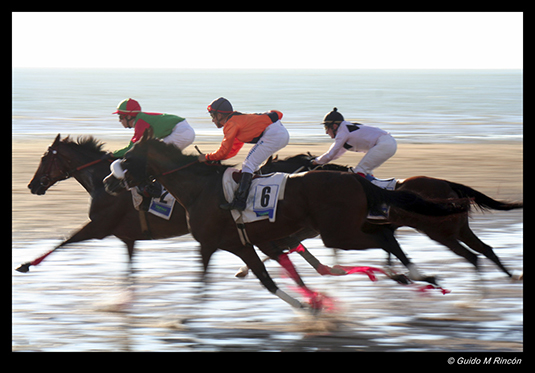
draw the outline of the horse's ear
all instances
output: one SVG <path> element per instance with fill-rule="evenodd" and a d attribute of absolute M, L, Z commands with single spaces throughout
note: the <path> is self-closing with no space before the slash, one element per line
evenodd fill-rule
<path fill-rule="evenodd" d="M 273 159 L 273 155 L 272 155 L 265 161 L 264 165 L 268 165 L 272 163 Z"/>
<path fill-rule="evenodd" d="M 144 132 L 142 137 L 140 141 L 141 142 L 143 142 L 147 140 L 152 138 L 154 134 L 153 128 L 149 126 Z"/>
<path fill-rule="evenodd" d="M 278 159 L 278 154 L 276 154 L 273 159 L 273 161 L 277 161 Z"/>
<path fill-rule="evenodd" d="M 55 139 L 53 143 L 53 145 L 57 144 L 60 140 L 61 138 L 61 134 L 60 136 L 59 132 Z"/>

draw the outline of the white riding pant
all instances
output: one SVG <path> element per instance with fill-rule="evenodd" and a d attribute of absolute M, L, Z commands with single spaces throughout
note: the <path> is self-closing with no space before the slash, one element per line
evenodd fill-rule
<path fill-rule="evenodd" d="M 365 174 L 373 174 L 373 170 L 378 167 L 395 154 L 397 147 L 397 142 L 390 134 L 386 134 L 378 138 L 376 145 L 369 149 L 365 155 L 354 169 L 353 172 L 357 173 L 359 172 Z"/>
<path fill-rule="evenodd" d="M 183 150 L 188 146 L 194 142 L 195 138 L 195 133 L 193 129 L 185 119 L 184 121 L 177 123 L 173 130 L 171 134 L 161 140 L 165 143 L 169 143 L 174 145 L 181 150 Z"/>
<path fill-rule="evenodd" d="M 259 141 L 252 147 L 242 165 L 242 172 L 253 173 L 259 169 L 261 164 L 276 152 L 288 145 L 289 141 L 289 134 L 287 130 L 279 120 L 278 120 L 267 127 Z"/>

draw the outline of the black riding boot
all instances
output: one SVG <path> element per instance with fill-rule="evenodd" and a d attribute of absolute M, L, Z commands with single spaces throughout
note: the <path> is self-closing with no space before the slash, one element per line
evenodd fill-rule
<path fill-rule="evenodd" d="M 239 211 L 243 211 L 246 207 L 246 203 L 250 188 L 253 174 L 243 172 L 241 180 L 237 190 L 236 190 L 233 201 L 231 203 L 227 203 L 220 205 L 220 208 L 226 210 L 231 210 L 235 209 Z"/>
<path fill-rule="evenodd" d="M 157 198 L 161 196 L 162 190 L 162 185 L 156 180 L 153 182 L 145 185 L 141 185 L 137 187 L 139 193 L 143 198 L 142 202 L 140 205 L 140 209 L 147 212 L 148 211 L 153 198 Z"/>

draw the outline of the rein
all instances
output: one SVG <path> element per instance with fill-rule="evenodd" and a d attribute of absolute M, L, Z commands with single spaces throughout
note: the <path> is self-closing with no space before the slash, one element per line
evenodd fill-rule
<path fill-rule="evenodd" d="M 51 180 L 48 175 L 53 164 L 55 164 L 58 160 L 61 164 L 69 166 L 68 164 L 60 159 L 61 157 L 57 150 L 53 149 L 52 154 L 56 156 L 52 161 L 45 174 L 41 179 L 41 185 L 47 186 L 61 180 L 65 180 L 71 177 L 73 173 L 77 172 L 101 162 L 105 159 L 104 158 L 100 158 L 77 167 L 70 169 L 66 171 L 62 171 L 64 174 Z"/>
<path fill-rule="evenodd" d="M 200 161 L 196 160 L 194 161 L 186 164 L 176 168 L 159 174 L 154 175 L 150 175 L 148 173 L 145 180 L 149 182 L 150 182 L 160 176 L 165 176 L 191 166 L 199 162 Z M 123 178 L 122 181 L 124 186 L 128 189 L 130 188 L 126 179 L 127 178 Z M 111 172 L 117 177 L 113 171 Z"/>
<path fill-rule="evenodd" d="M 178 171 L 186 168 L 193 165 L 194 164 L 200 162 L 197 160 L 194 161 L 187 164 L 171 170 L 167 171 L 153 177 L 161 176 L 164 176 Z"/>

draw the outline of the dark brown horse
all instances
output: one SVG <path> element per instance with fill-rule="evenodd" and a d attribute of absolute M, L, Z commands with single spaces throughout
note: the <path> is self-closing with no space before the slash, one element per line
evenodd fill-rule
<path fill-rule="evenodd" d="M 30 266 L 39 264 L 47 257 L 58 249 L 72 243 L 93 239 L 101 239 L 114 234 L 126 244 L 129 256 L 130 269 L 132 269 L 132 262 L 134 254 L 134 245 L 137 240 L 158 239 L 179 236 L 189 233 L 185 211 L 181 205 L 176 205 L 170 220 L 165 220 L 143 212 L 138 212 L 133 206 L 132 199 L 129 193 L 113 196 L 105 192 L 102 180 L 109 173 L 110 163 L 112 159 L 102 148 L 104 144 L 91 137 L 80 137 L 77 141 L 73 141 L 68 137 L 62 140 L 59 134 L 42 157 L 41 162 L 32 180 L 28 186 L 33 194 L 44 195 L 48 189 L 57 182 L 73 177 L 87 190 L 91 197 L 91 204 L 89 213 L 90 221 L 77 231 L 73 235 L 51 250 L 32 261 L 23 264 L 16 269 L 21 272 L 28 272 Z M 280 255 L 278 259 L 281 264 L 298 284 L 304 292 L 308 292 L 313 303 L 318 294 L 309 290 L 302 281 L 286 255 Z M 145 220 L 146 226 L 143 230 L 140 220 Z M 319 308 L 322 304 L 316 304 Z"/>
<path fill-rule="evenodd" d="M 372 232 L 363 232 L 362 227 L 370 210 L 378 209 L 383 203 L 410 211 L 414 214 L 437 215 L 442 216 L 465 211 L 467 206 L 442 205 L 427 201 L 410 192 L 396 191 L 386 191 L 375 186 L 360 176 L 344 172 L 310 172 L 298 177 L 289 178 L 286 185 L 285 199 L 279 202 L 276 222 L 261 221 L 245 224 L 250 244 L 242 244 L 234 221 L 229 211 L 223 210 L 218 207 L 224 199 L 221 177 L 228 166 L 199 164 L 195 155 L 185 155 L 175 147 L 145 136 L 126 155 L 121 165 L 126 172 L 125 179 L 130 187 L 156 179 L 181 203 L 187 212 L 190 229 L 193 236 L 201 245 L 201 255 L 205 274 L 212 254 L 218 249 L 229 251 L 242 259 L 268 290 L 293 306 L 301 306 L 298 302 L 281 291 L 270 277 L 251 244 L 255 245 L 268 256 L 276 259 L 281 253 L 274 252 L 272 242 L 306 230 L 321 234 L 322 240 L 327 247 L 346 249 L 359 249 L 390 246 L 392 235 L 379 227 Z"/>
<path fill-rule="evenodd" d="M 104 144 L 90 136 L 80 138 L 76 142 L 67 137 L 62 140 L 59 134 L 45 153 L 35 174 L 28 186 L 32 194 L 44 195 L 48 189 L 57 182 L 73 177 L 87 190 L 91 197 L 91 203 L 89 211 L 90 221 L 52 250 L 40 257 L 30 262 L 22 264 L 17 270 L 21 272 L 28 272 L 31 265 L 37 265 L 47 256 L 56 250 L 66 245 L 91 239 L 100 239 L 110 236 L 115 236 L 126 244 L 130 263 L 133 257 L 135 241 L 141 240 L 167 238 L 184 235 L 189 233 L 184 209 L 177 203 L 169 221 L 148 213 L 144 216 L 140 216 L 140 212 L 133 207 L 132 198 L 129 193 L 113 196 L 105 192 L 102 179 L 109 174 L 110 158 L 106 152 L 102 150 Z M 147 233 L 142 228 L 140 219 L 146 219 Z"/>
<path fill-rule="evenodd" d="M 113 196 L 104 192 L 103 179 L 109 172 L 109 166 L 112 159 L 102 148 L 104 144 L 90 136 L 78 138 L 76 142 L 67 137 L 62 140 L 59 134 L 45 153 L 35 174 L 28 186 L 33 194 L 44 195 L 48 189 L 58 182 L 73 177 L 87 190 L 91 197 L 91 203 L 89 211 L 90 221 L 53 249 L 45 253 L 32 261 L 24 263 L 16 269 L 20 272 L 28 272 L 30 267 L 38 265 L 53 252 L 70 244 L 92 239 L 101 239 L 114 234 L 127 245 L 129 265 L 131 271 L 135 248 L 135 241 L 140 240 L 166 238 L 180 236 L 189 233 L 185 211 L 181 205 L 176 205 L 170 220 L 161 219 L 150 214 L 135 210 L 129 193 Z M 279 255 L 279 261 L 303 290 L 308 290 L 289 261 L 285 256 Z M 272 246 L 283 245 L 275 251 L 282 252 L 282 247 L 286 248 L 290 241 L 299 243 L 299 238 L 291 237 L 281 242 L 273 242 Z M 398 281 L 403 280 L 401 276 L 392 278 Z M 141 220 L 145 220 L 145 229 L 142 225 Z M 299 251 L 302 256 L 304 251 Z M 307 233 L 303 237 L 308 237 Z"/>
<path fill-rule="evenodd" d="M 133 206 L 132 199 L 129 193 L 113 196 L 104 192 L 104 186 L 102 181 L 109 173 L 110 163 L 112 159 L 109 154 L 102 150 L 104 143 L 95 139 L 91 136 L 81 137 L 76 142 L 69 137 L 62 139 L 59 133 L 44 155 L 34 176 L 28 186 L 32 194 L 44 195 L 48 189 L 58 182 L 73 177 L 84 187 L 91 196 L 89 214 L 90 221 L 53 249 L 45 253 L 32 261 L 24 263 L 16 269 L 20 272 L 28 272 L 30 267 L 38 265 L 47 257 L 58 249 L 63 248 L 67 245 L 92 239 L 101 239 L 114 235 L 126 244 L 129 261 L 129 265 L 131 269 L 135 250 L 135 242 L 139 240 L 159 239 L 180 236 L 189 233 L 185 211 L 181 204 L 176 204 L 170 220 L 166 220 L 144 212 L 137 211 Z M 298 242 L 295 237 L 291 242 Z M 287 240 L 280 243 L 287 245 Z M 140 223 L 145 219 L 145 224 Z"/>
<path fill-rule="evenodd" d="M 393 206 L 390 211 L 388 227 L 394 232 L 399 227 L 405 225 L 411 226 L 426 234 L 432 239 L 446 246 L 456 254 L 464 258 L 478 270 L 478 256 L 460 243 L 462 242 L 477 253 L 481 253 L 496 264 L 504 273 L 511 277 L 511 273 L 507 270 L 491 247 L 480 240 L 469 227 L 469 213 L 456 214 L 438 224 L 432 219 L 422 219 L 416 215 L 409 217 L 405 211 Z M 522 208 L 524 203 L 518 202 L 505 202 L 497 201 L 474 189 L 464 185 L 445 180 L 422 176 L 418 176 L 398 181 L 396 185 L 396 190 L 411 191 L 431 200 L 437 200 L 451 198 L 470 198 L 474 206 L 482 210 L 488 210 L 492 209 L 505 211 Z M 349 167 L 332 164 L 327 164 L 320 167 L 311 166 L 310 161 L 316 157 L 309 155 L 301 154 L 281 160 L 270 160 L 263 168 L 263 172 L 293 172 L 297 170 L 305 171 L 312 169 L 348 171 Z M 374 229 L 376 222 L 368 220 L 366 229 Z"/>
<path fill-rule="evenodd" d="M 91 197 L 91 203 L 89 211 L 90 221 L 53 249 L 45 253 L 34 260 L 21 265 L 16 269 L 21 272 L 28 272 L 30 267 L 38 265 L 53 252 L 70 244 L 92 239 L 101 239 L 113 234 L 125 243 L 128 251 L 129 265 L 131 271 L 135 248 L 135 241 L 141 240 L 165 238 L 184 235 L 189 232 L 187 224 L 185 211 L 181 205 L 177 204 L 170 220 L 161 219 L 149 214 L 135 210 L 132 204 L 132 199 L 128 193 L 112 196 L 103 192 L 104 187 L 102 181 L 109 172 L 109 165 L 112 159 L 106 152 L 102 150 L 104 144 L 90 136 L 84 137 L 79 137 L 77 142 L 68 137 L 63 139 L 59 134 L 45 153 L 35 174 L 28 186 L 33 194 L 44 195 L 48 189 L 58 182 L 73 177 L 87 190 Z M 303 290 L 311 294 L 316 294 L 308 289 L 299 277 L 293 266 L 286 256 L 279 255 L 278 260 Z M 281 252 L 291 242 L 295 242 L 298 246 L 299 241 L 298 237 L 291 237 L 279 243 L 273 242 L 277 252 Z M 397 281 L 403 281 L 403 276 L 390 276 Z M 300 255 L 305 255 L 306 251 L 299 251 Z M 145 224 L 139 223 L 145 219 Z M 302 235 L 305 239 L 308 234 Z"/>

